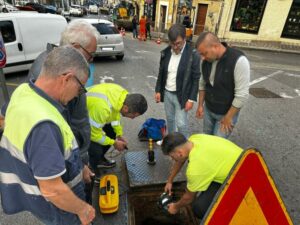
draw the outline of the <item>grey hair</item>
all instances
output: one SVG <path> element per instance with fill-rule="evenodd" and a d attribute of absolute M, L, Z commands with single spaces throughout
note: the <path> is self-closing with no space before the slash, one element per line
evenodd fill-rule
<path fill-rule="evenodd" d="M 202 32 L 199 36 L 195 44 L 195 47 L 198 48 L 200 44 L 201 44 L 205 41 L 207 40 L 209 42 L 208 44 L 216 43 L 220 43 L 220 40 L 219 39 L 214 33 L 210 32 Z"/>
<path fill-rule="evenodd" d="M 172 25 L 168 32 L 168 35 L 169 41 L 173 42 L 176 41 L 176 40 L 179 36 L 183 38 L 183 40 L 186 36 L 186 31 L 185 27 L 181 24 L 175 24 L 173 25 Z"/>
<path fill-rule="evenodd" d="M 79 78 L 80 79 L 85 79 L 89 73 L 89 67 L 88 63 L 82 54 L 72 46 L 62 46 L 60 47 L 55 48 L 47 55 L 46 59 L 43 64 L 40 75 L 41 76 L 56 77 L 65 73 L 67 73 L 71 71 L 75 71 L 75 76 Z"/>
<path fill-rule="evenodd" d="M 91 41 L 91 40 L 94 36 L 98 42 L 100 36 L 96 28 L 92 25 L 86 21 L 82 19 L 78 20 L 71 21 L 64 31 L 62 33 L 60 42 L 60 46 L 67 45 L 74 43 L 77 43 L 84 47 L 87 47 Z"/>

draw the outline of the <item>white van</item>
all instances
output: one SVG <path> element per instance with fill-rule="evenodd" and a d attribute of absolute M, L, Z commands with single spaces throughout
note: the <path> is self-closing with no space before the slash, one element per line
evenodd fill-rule
<path fill-rule="evenodd" d="M 6 66 L 4 69 L 4 73 L 9 73 L 23 71 L 29 69 L 32 63 L 40 53 L 46 50 L 47 43 L 57 44 L 59 43 L 61 34 L 67 25 L 66 19 L 63 17 L 58 15 L 33 13 L 0 13 L 0 28 L 5 45 L 7 59 Z"/>

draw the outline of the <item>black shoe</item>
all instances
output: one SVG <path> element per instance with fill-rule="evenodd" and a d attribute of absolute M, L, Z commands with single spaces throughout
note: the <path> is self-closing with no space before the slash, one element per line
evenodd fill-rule
<path fill-rule="evenodd" d="M 97 168 L 112 168 L 116 166 L 116 161 L 114 160 L 108 160 L 104 158 L 103 160 L 98 163 Z"/>

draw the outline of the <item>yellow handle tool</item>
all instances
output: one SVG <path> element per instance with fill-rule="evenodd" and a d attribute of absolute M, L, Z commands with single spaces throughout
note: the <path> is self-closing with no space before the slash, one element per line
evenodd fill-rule
<path fill-rule="evenodd" d="M 116 175 L 109 174 L 101 178 L 100 183 L 99 205 L 101 213 L 106 214 L 113 213 L 117 211 L 119 206 L 119 196 L 118 183 L 118 179 Z"/>

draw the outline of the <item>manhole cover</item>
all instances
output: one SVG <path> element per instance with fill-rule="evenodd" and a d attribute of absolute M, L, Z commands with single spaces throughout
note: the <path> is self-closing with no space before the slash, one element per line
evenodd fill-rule
<path fill-rule="evenodd" d="M 249 89 L 250 94 L 257 98 L 280 98 L 282 97 L 264 88 L 250 88 L 250 91 Z"/>
<path fill-rule="evenodd" d="M 147 185 L 161 184 L 165 184 L 170 174 L 170 170 L 173 163 L 170 157 L 163 155 L 162 152 L 163 151 L 155 150 L 156 165 L 151 165 L 147 164 L 148 154 L 147 150 L 143 151 L 137 151 L 127 152 L 125 155 L 125 160 L 129 178 L 129 183 L 130 187 L 139 187 Z M 185 172 L 185 167 L 183 167 L 176 177 L 174 181 L 177 182 L 181 182 L 186 181 Z"/>

